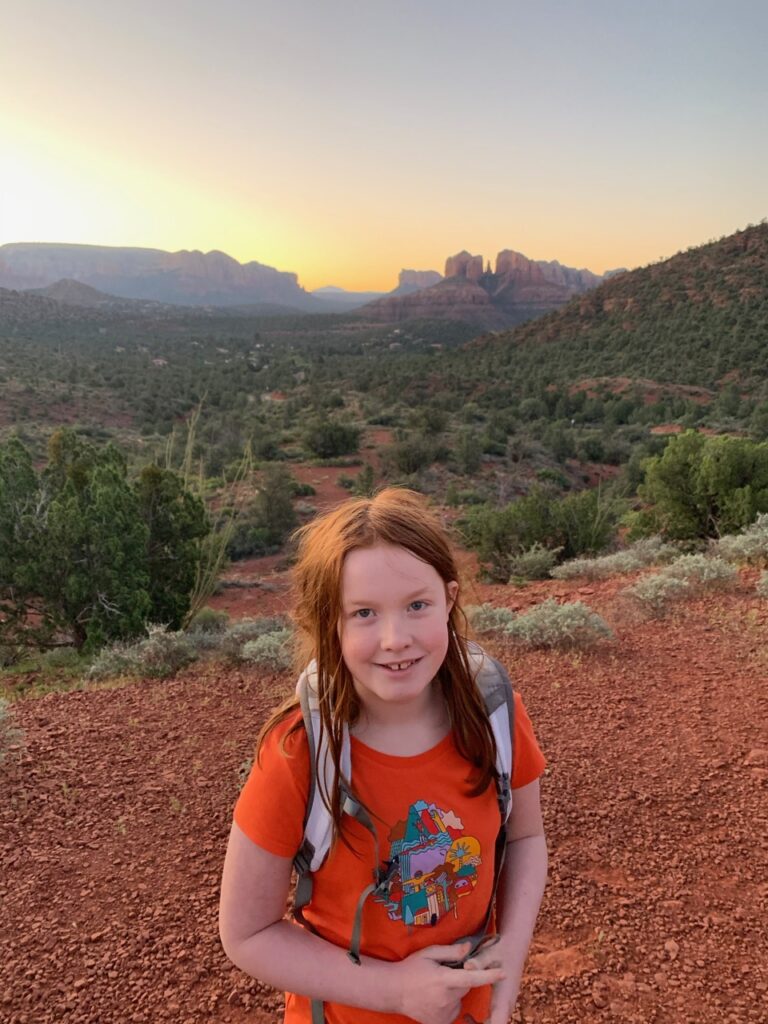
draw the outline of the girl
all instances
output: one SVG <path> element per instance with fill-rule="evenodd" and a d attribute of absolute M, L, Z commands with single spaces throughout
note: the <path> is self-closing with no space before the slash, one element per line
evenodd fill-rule
<path fill-rule="evenodd" d="M 363 906 L 359 962 L 346 955 L 359 899 L 377 868 L 374 837 L 342 810 L 338 784 L 330 797 L 335 839 L 325 863 L 315 872 L 312 896 L 302 915 L 306 928 L 284 919 L 294 857 L 302 844 L 310 778 L 308 735 L 295 697 L 273 714 L 260 734 L 254 767 L 237 803 L 223 873 L 220 910 L 220 938 L 229 959 L 250 975 L 287 992 L 285 1024 L 406 1024 L 507 1024 L 517 999 L 521 975 L 545 883 L 547 856 L 539 802 L 539 777 L 545 766 L 522 703 L 516 694 L 512 809 L 506 828 L 506 860 L 496 899 L 497 941 L 486 942 L 476 951 L 455 941 L 482 929 L 493 896 L 494 848 L 499 832 L 494 739 L 471 666 L 460 620 L 458 572 L 444 530 L 416 493 L 390 487 L 371 499 L 350 500 L 301 529 L 295 577 L 298 595 L 296 617 L 306 656 L 316 659 L 318 699 L 329 751 L 339 777 L 343 725 L 349 726 L 354 797 L 367 811 L 390 876 L 386 896 L 376 892 Z"/>

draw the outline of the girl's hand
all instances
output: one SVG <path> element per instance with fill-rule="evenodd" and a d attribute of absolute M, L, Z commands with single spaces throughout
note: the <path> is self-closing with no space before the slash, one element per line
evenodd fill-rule
<path fill-rule="evenodd" d="M 490 1013 L 485 1024 L 507 1024 L 514 1010 L 519 995 L 519 980 L 512 977 L 503 977 L 497 982 L 493 984 Z M 502 954 L 498 944 L 490 944 L 485 948 L 480 950 L 476 956 L 464 963 L 464 971 L 471 973 L 480 972 L 485 973 L 490 969 L 502 967 Z"/>
<path fill-rule="evenodd" d="M 445 963 L 452 962 L 469 952 L 470 943 L 458 945 L 431 946 L 410 955 L 398 965 L 398 983 L 400 987 L 400 1013 L 422 1024 L 453 1024 L 460 1013 L 462 999 L 469 989 L 503 982 L 504 974 L 498 967 L 486 968 L 478 964 L 470 971 L 445 967 Z"/>

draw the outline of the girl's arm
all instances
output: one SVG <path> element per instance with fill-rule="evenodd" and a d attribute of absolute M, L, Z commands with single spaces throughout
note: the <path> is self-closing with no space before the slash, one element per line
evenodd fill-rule
<path fill-rule="evenodd" d="M 497 898 L 497 928 L 501 937 L 499 943 L 486 949 L 464 965 L 467 971 L 486 968 L 494 964 L 502 964 L 506 978 L 494 986 L 489 1024 L 507 1024 L 517 1002 L 522 974 L 546 882 L 548 860 L 539 797 L 539 780 L 513 791 L 513 807 L 508 824 L 508 842 L 505 861 Z"/>
<path fill-rule="evenodd" d="M 291 875 L 291 859 L 274 855 L 257 846 L 233 823 L 223 872 L 219 918 L 220 935 L 225 954 L 244 972 L 279 989 L 309 997 L 387 1013 L 401 1013 L 423 1024 L 450 1024 L 458 1015 L 461 999 L 469 989 L 501 981 L 505 973 L 499 968 L 478 969 L 472 974 L 442 966 L 442 961 L 457 960 L 458 946 L 433 946 L 414 954 L 402 961 L 391 963 L 364 956 L 360 967 L 352 963 L 344 950 L 283 918 Z"/>

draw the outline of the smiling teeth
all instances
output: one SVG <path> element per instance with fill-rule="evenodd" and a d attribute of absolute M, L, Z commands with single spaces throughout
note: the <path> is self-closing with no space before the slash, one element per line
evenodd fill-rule
<path fill-rule="evenodd" d="M 405 662 L 399 663 L 387 664 L 386 667 L 391 670 L 399 671 L 409 667 L 413 664 L 415 659 Z"/>

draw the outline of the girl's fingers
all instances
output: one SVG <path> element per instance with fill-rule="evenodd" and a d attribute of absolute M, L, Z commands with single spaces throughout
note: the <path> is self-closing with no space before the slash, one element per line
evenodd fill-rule
<path fill-rule="evenodd" d="M 466 970 L 473 970 L 491 968 L 501 968 L 503 965 L 502 960 L 495 946 L 488 946 L 466 961 L 462 967 Z"/>
<path fill-rule="evenodd" d="M 449 982 L 450 987 L 469 988 L 475 988 L 490 985 L 494 985 L 504 980 L 505 976 L 504 972 L 500 969 L 496 968 L 481 968 L 479 967 L 470 971 L 454 971 L 455 979 L 453 986 Z"/>

